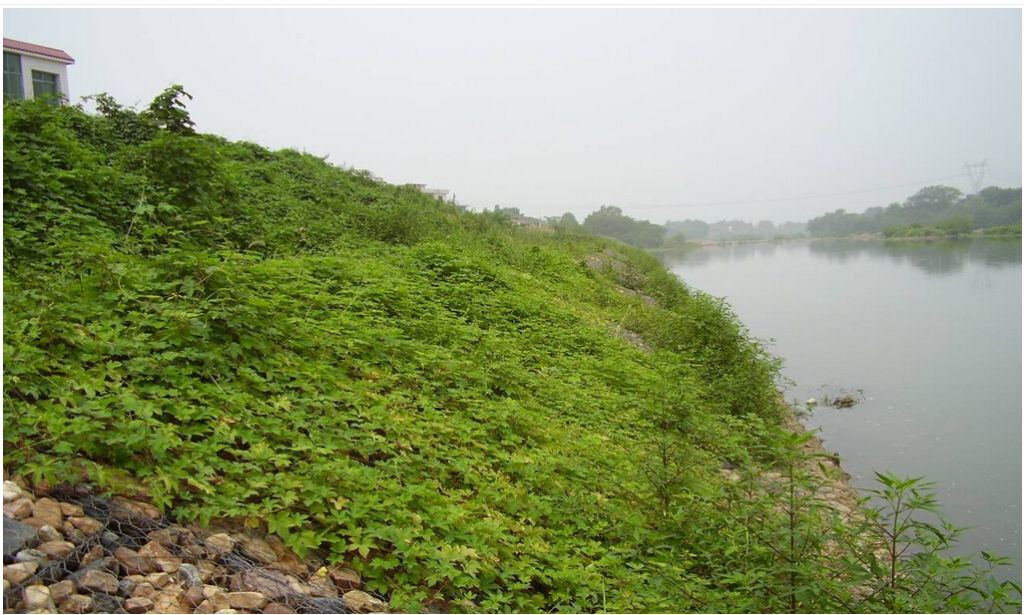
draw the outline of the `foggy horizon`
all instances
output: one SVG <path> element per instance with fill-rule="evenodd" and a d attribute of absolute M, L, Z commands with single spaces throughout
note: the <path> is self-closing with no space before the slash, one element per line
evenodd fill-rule
<path fill-rule="evenodd" d="M 188 107 L 199 131 L 328 157 L 330 163 L 369 171 L 391 183 L 419 183 L 448 190 L 470 208 L 516 207 L 530 216 L 557 216 L 570 211 L 580 220 L 603 205 L 616 205 L 632 217 L 661 223 L 687 219 L 801 222 L 839 208 L 854 212 L 902 201 L 926 185 L 942 184 L 971 192 L 963 164 L 989 161 L 983 186 L 1021 186 L 1021 9 L 556 9 L 550 8 L 336 9 L 4 9 L 4 37 L 63 49 L 77 60 L 68 70 L 72 101 L 105 91 L 124 104 L 142 107 L 169 84 L 180 83 L 194 96 Z"/>

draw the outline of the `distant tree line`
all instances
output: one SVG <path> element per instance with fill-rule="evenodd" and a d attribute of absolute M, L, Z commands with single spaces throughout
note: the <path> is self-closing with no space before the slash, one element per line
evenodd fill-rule
<path fill-rule="evenodd" d="M 957 188 L 937 185 L 923 188 L 903 203 L 893 203 L 886 207 L 873 207 L 859 214 L 839 209 L 808 221 L 807 228 L 812 236 L 840 236 L 867 233 L 881 233 L 888 236 L 937 235 L 957 235 L 980 229 L 1021 224 L 1021 188 L 988 187 L 975 195 L 965 196 Z"/>
<path fill-rule="evenodd" d="M 654 248 L 662 246 L 666 236 L 666 227 L 644 220 L 638 220 L 624 214 L 621 208 L 613 206 L 604 206 L 587 216 L 582 226 L 587 231 L 596 235 L 614 238 L 629 244 L 644 248 Z"/>
<path fill-rule="evenodd" d="M 683 221 L 669 221 L 666 225 L 668 238 L 682 236 L 689 240 L 734 241 L 773 239 L 778 238 L 799 236 L 805 233 L 806 227 L 805 223 L 787 222 L 777 225 L 768 220 L 763 220 L 755 224 L 740 220 L 722 220 L 710 223 L 699 220 L 688 219 Z"/>

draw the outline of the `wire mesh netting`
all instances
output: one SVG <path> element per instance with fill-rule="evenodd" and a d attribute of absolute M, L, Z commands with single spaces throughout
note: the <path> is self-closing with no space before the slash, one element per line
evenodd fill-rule
<path fill-rule="evenodd" d="M 4 612 L 165 612 L 212 613 L 222 611 L 284 613 L 340 613 L 385 611 L 386 603 L 381 595 L 357 589 L 362 585 L 354 570 L 328 568 L 324 552 L 316 552 L 300 560 L 281 544 L 249 534 L 179 526 L 147 504 L 116 498 L 99 497 L 83 487 L 61 487 L 38 499 L 7 481 L 4 494 Z"/>

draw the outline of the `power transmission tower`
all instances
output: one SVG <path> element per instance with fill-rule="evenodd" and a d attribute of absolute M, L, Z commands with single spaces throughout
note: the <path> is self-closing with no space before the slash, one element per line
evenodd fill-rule
<path fill-rule="evenodd" d="M 983 179 L 987 169 L 988 165 L 987 159 L 979 163 L 970 164 L 968 163 L 964 163 L 964 167 L 965 173 L 971 182 L 972 194 L 977 194 L 981 188 Z"/>

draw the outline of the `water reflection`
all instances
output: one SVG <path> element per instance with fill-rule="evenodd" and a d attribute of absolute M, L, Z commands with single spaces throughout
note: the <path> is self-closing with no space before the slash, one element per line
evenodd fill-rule
<path fill-rule="evenodd" d="M 969 263 L 975 263 L 998 269 L 1007 266 L 1015 266 L 1021 263 L 1021 239 L 968 239 L 929 241 L 867 241 L 835 239 L 823 240 L 712 245 L 704 247 L 684 255 L 662 255 L 662 260 L 668 267 L 685 260 L 688 267 L 699 267 L 712 261 L 725 262 L 744 260 L 753 257 L 770 257 L 782 252 L 809 250 L 811 255 L 842 264 L 861 259 L 882 259 L 908 264 L 929 274 L 944 275 L 959 272 Z"/>

